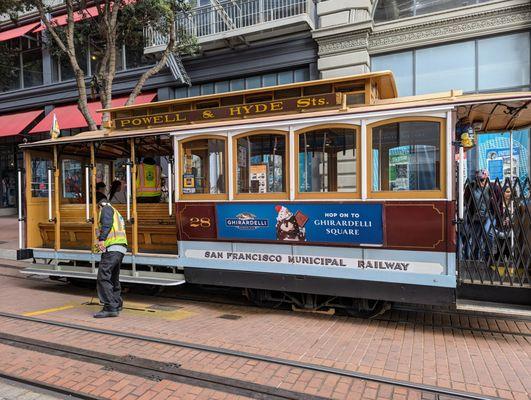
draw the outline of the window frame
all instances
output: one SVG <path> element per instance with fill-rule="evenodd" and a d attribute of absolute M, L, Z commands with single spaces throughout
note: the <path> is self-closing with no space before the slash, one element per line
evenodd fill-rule
<path fill-rule="evenodd" d="M 289 131 L 270 129 L 262 129 L 264 130 L 250 131 L 232 136 L 232 171 L 233 177 L 232 188 L 233 198 L 236 200 L 253 200 L 257 199 L 272 200 L 289 200 L 290 196 L 290 166 L 291 162 L 290 157 Z M 283 136 L 285 141 L 285 155 L 284 162 L 285 166 L 283 180 L 284 178 L 284 192 L 260 193 L 238 193 L 237 158 L 237 143 L 239 139 L 246 137 L 262 135 L 264 134 L 275 134 Z"/>
<path fill-rule="evenodd" d="M 33 204 L 48 203 L 48 195 L 50 188 L 48 188 L 47 195 L 44 197 L 37 197 L 33 196 L 32 185 L 33 176 L 32 172 L 32 163 L 34 159 L 39 158 L 50 160 L 53 169 L 53 154 L 36 150 L 38 151 L 25 151 L 25 158 L 26 172 L 27 170 L 26 177 L 25 198 L 28 204 Z M 55 189 L 53 172 L 52 175 L 52 186 L 51 190 L 52 194 L 52 199 L 55 195 L 56 189 Z"/>
<path fill-rule="evenodd" d="M 85 186 L 86 185 L 85 178 L 85 166 L 90 164 L 90 160 L 88 160 L 82 156 L 72 155 L 64 155 L 58 158 L 59 177 L 60 191 L 60 202 L 61 206 L 72 204 L 76 204 L 85 203 L 86 199 Z M 75 198 L 65 197 L 64 188 L 65 183 L 64 181 L 65 177 L 63 168 L 65 160 L 74 161 L 78 161 L 81 165 L 81 172 L 80 189 L 81 197 Z"/>
<path fill-rule="evenodd" d="M 206 134 L 203 135 L 197 135 L 181 139 L 178 144 L 179 148 L 178 154 L 179 158 L 178 162 L 179 170 L 179 175 L 176 180 L 178 199 L 183 200 L 229 200 L 228 179 L 228 140 L 226 136 Z M 184 169 L 184 144 L 195 141 L 206 139 L 222 140 L 224 143 L 224 166 L 223 171 L 225 178 L 225 193 L 218 194 L 204 193 L 183 193 L 182 188 L 182 177 Z"/>
<path fill-rule="evenodd" d="M 331 123 L 329 124 L 323 124 L 306 127 L 295 131 L 294 133 L 295 137 L 294 153 L 295 157 L 294 161 L 295 181 L 295 199 L 361 199 L 361 170 L 362 166 L 361 161 L 361 153 L 363 150 L 361 146 L 361 128 L 359 125 L 335 123 Z M 299 175 L 299 164 L 298 160 L 299 148 L 299 138 L 301 134 L 329 128 L 351 129 L 355 131 L 356 147 L 356 191 L 352 192 L 300 192 L 298 183 L 300 178 Z"/>
<path fill-rule="evenodd" d="M 367 198 L 372 199 L 442 199 L 446 198 L 446 158 L 449 156 L 446 153 L 446 119 L 440 117 L 412 116 L 410 117 L 400 117 L 388 119 L 384 119 L 367 125 L 367 145 L 366 149 L 367 165 Z M 439 141 L 440 161 L 439 176 L 440 188 L 436 190 L 411 190 L 395 191 L 387 190 L 373 191 L 373 157 L 372 153 L 373 147 L 373 129 L 378 127 L 395 123 L 402 123 L 404 122 L 435 122 L 439 123 L 439 130 L 440 136 Z"/>

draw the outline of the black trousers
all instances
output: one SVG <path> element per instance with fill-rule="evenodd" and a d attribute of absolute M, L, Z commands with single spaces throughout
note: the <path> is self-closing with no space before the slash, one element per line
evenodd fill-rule
<path fill-rule="evenodd" d="M 104 309 L 108 311 L 117 311 L 122 302 L 121 295 L 121 288 L 119 280 L 120 269 L 124 255 L 124 254 L 114 251 L 102 253 L 99 265 L 97 279 L 97 289 L 100 302 L 104 305 Z"/>

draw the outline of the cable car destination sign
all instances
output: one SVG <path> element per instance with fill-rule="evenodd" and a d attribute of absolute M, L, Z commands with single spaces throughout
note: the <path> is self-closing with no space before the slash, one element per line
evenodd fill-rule
<path fill-rule="evenodd" d="M 341 104 L 341 93 L 329 93 L 327 94 L 285 99 L 212 108 L 184 111 L 176 111 L 158 114 L 117 118 L 114 119 L 114 127 L 117 129 L 135 129 L 149 127 L 154 127 L 172 125 L 178 125 L 193 122 L 205 122 L 218 120 L 235 119 L 242 119 L 250 117 L 256 117 L 282 113 L 297 112 L 302 112 L 315 109 L 321 109 L 337 107 Z"/>

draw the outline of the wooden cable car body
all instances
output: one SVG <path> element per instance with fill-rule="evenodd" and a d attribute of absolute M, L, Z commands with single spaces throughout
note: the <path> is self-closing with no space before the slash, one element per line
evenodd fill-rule
<path fill-rule="evenodd" d="M 112 125 L 102 130 L 23 145 L 25 164 L 24 206 L 21 225 L 20 258 L 34 257 L 48 262 L 24 270 L 28 273 L 72 278 L 95 279 L 99 255 L 93 248 L 97 223 L 95 188 L 102 172 L 111 178 L 120 173 L 129 184 L 126 203 L 114 205 L 126 219 L 129 248 L 120 277 L 123 282 L 170 286 L 186 282 L 247 288 L 256 298 L 260 293 L 277 292 L 314 296 L 308 308 L 323 307 L 315 298 L 321 296 L 434 304 L 454 304 L 457 283 L 455 223 L 461 212 L 455 204 L 462 194 L 455 163 L 460 153 L 455 131 L 456 121 L 465 118 L 482 124 L 481 131 L 502 131 L 531 125 L 530 92 L 466 95 L 458 91 L 399 99 L 391 72 L 382 72 L 110 109 Z M 164 159 L 169 200 L 155 204 L 138 203 L 135 193 L 139 158 L 154 155 Z M 416 190 L 408 190 L 414 172 L 403 159 L 407 157 L 434 161 L 427 179 L 437 183 L 429 189 L 416 182 Z M 281 224 L 291 219 L 298 232 L 281 232 Z M 395 146 L 410 135 L 406 146 Z M 417 166 L 417 182 L 423 171 Z M 253 155 L 256 148 L 267 153 Z M 352 170 L 340 172 L 346 164 Z"/>

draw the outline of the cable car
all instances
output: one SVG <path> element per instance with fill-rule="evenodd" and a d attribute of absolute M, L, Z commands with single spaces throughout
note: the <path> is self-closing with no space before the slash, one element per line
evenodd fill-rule
<path fill-rule="evenodd" d="M 21 198 L 19 258 L 33 257 L 40 262 L 25 269 L 23 273 L 80 279 L 95 279 L 100 255 L 93 247 L 97 225 L 96 190 L 116 186 L 110 202 L 125 216 L 130 247 L 120 277 L 122 282 L 166 286 L 190 283 L 241 288 L 256 303 L 287 302 L 295 307 L 316 310 L 337 306 L 352 313 L 375 312 L 385 301 L 439 305 L 455 303 L 457 290 L 462 283 L 458 232 L 465 217 L 465 173 L 467 148 L 474 145 L 474 136 L 484 132 L 518 130 L 531 125 L 530 92 L 467 95 L 457 91 L 399 98 L 391 71 L 366 74 L 129 106 L 110 109 L 110 123 L 104 129 L 22 145 L 25 167 L 19 174 Z M 159 190 L 149 199 L 139 194 L 140 168 L 149 161 L 158 172 Z M 516 267 L 522 275 L 519 286 L 529 291 L 529 237 L 524 235 L 528 256 Z M 521 190 L 521 201 L 529 201 L 529 191 Z"/>

